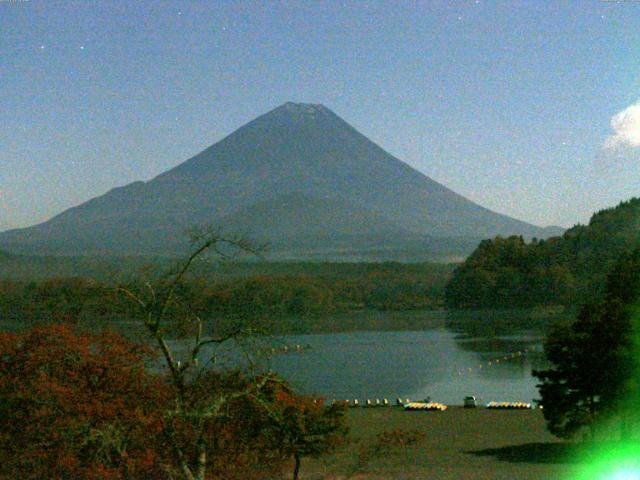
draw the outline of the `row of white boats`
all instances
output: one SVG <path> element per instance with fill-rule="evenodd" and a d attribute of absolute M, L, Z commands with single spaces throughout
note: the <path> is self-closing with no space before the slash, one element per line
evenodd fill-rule
<path fill-rule="evenodd" d="M 417 402 L 413 402 L 408 399 L 397 398 L 395 402 L 395 406 L 402 407 L 406 410 L 444 411 L 449 407 L 439 402 L 433 402 L 428 398 Z M 340 402 L 349 407 L 354 408 L 362 407 L 364 408 L 385 407 L 392 406 L 387 398 L 373 400 L 367 399 L 362 403 L 357 399 L 350 400 L 348 399 Z M 485 405 L 487 409 L 530 409 L 534 408 L 531 403 L 521 402 L 498 402 L 492 401 Z M 474 408 L 478 407 L 475 397 L 465 397 L 463 405 L 466 408 Z M 335 399 L 332 403 L 339 403 Z"/>

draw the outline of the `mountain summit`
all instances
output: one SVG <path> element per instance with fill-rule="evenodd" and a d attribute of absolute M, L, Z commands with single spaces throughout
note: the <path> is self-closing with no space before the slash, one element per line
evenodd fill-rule
<path fill-rule="evenodd" d="M 309 243 L 331 245 L 339 239 L 379 239 L 380 246 L 406 238 L 437 237 L 468 237 L 476 239 L 500 235 L 549 236 L 546 230 L 488 210 L 455 193 L 387 153 L 326 107 L 316 104 L 287 103 L 255 119 L 187 161 L 147 182 L 136 182 L 113 190 L 66 211 L 39 225 L 0 233 L 0 248 L 15 252 L 149 254 L 171 250 L 184 241 L 184 230 L 195 224 L 213 223 L 229 229 L 250 232 L 254 237 L 272 242 Z"/>

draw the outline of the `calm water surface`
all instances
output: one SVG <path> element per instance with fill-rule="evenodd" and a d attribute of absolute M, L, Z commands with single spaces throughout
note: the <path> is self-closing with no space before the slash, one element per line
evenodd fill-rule
<path fill-rule="evenodd" d="M 465 395 L 475 395 L 482 404 L 491 401 L 531 401 L 538 396 L 535 379 L 531 375 L 532 368 L 545 368 L 542 346 L 545 327 L 560 318 L 548 317 L 535 321 L 522 312 L 467 313 L 455 317 L 439 312 L 414 312 L 396 313 L 362 312 L 337 319 L 350 329 L 375 327 L 384 331 L 353 331 L 342 333 L 280 336 L 261 343 L 259 349 L 277 352 L 260 358 L 262 366 L 276 371 L 291 382 L 299 391 L 332 399 L 364 399 L 388 398 L 393 403 L 397 397 L 420 400 L 426 397 L 448 404 L 461 404 Z M 237 364 L 237 351 L 218 349 L 215 353 L 220 358 L 230 358 Z M 136 325 L 123 322 L 122 328 L 126 331 Z M 284 345 L 288 346 L 289 353 L 281 353 Z M 301 352 L 295 352 L 295 345 L 301 345 Z M 214 351 L 203 352 L 203 356 L 210 356 Z M 180 347 L 181 341 L 174 341 L 174 347 Z"/>
<path fill-rule="evenodd" d="M 432 400 L 458 405 L 466 395 L 475 395 L 483 402 L 494 400 L 527 401 L 537 398 L 536 381 L 530 374 L 533 366 L 540 363 L 541 340 L 534 337 L 505 342 L 505 349 L 476 352 L 464 347 L 473 347 L 473 339 L 464 339 L 465 346 L 455 339 L 458 335 L 443 328 L 429 331 L 401 332 L 368 332 L 288 337 L 289 342 L 311 345 L 311 350 L 300 353 L 275 356 L 271 361 L 273 368 L 301 390 L 328 398 L 349 399 L 401 398 L 422 399 L 429 395 Z M 523 352 L 524 347 L 529 351 L 513 358 L 509 357 L 512 352 Z"/>
<path fill-rule="evenodd" d="M 524 318 L 471 318 L 426 322 L 427 327 L 420 330 L 386 331 L 361 331 L 342 333 L 285 336 L 275 339 L 273 345 L 278 352 L 286 344 L 290 353 L 277 353 L 268 360 L 268 366 L 290 381 L 300 391 L 330 399 L 359 399 L 361 403 L 366 399 L 387 398 L 393 403 L 397 397 L 420 400 L 428 396 L 433 400 L 449 404 L 461 404 L 465 395 L 475 395 L 482 404 L 491 401 L 531 401 L 538 396 L 535 379 L 531 375 L 531 369 L 545 367 L 542 349 L 543 329 Z M 300 352 L 291 351 L 296 344 L 303 348 Z M 428 316 L 434 313 L 407 314 Z"/>

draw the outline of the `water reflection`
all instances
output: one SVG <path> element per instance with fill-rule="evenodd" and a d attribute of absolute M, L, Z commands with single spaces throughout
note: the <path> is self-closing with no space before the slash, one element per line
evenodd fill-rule
<path fill-rule="evenodd" d="M 356 312 L 319 320 L 319 324 L 344 325 L 345 332 L 327 334 L 291 335 L 269 338 L 253 338 L 251 344 L 241 348 L 229 344 L 202 351 L 200 365 L 213 358 L 219 367 L 236 366 L 246 362 L 242 352 L 249 352 L 260 368 L 276 370 L 301 391 L 331 399 L 394 399 L 398 397 L 418 400 L 429 396 L 435 401 L 451 404 L 460 404 L 465 395 L 475 395 L 481 402 L 498 401 L 530 401 L 538 396 L 531 370 L 546 367 L 542 349 L 543 338 L 551 323 L 568 318 L 565 314 L 547 315 L 533 315 L 529 312 L 470 312 L 446 314 L 442 312 Z M 117 323 L 121 330 L 138 338 L 145 338 L 138 323 L 121 321 Z M 184 340 L 173 340 L 171 345 L 178 350 L 189 348 Z M 371 328 L 372 322 L 379 331 L 363 331 Z"/>
<path fill-rule="evenodd" d="M 531 370 L 545 367 L 542 345 L 545 330 L 557 317 L 546 316 L 543 320 L 527 317 L 523 312 L 483 313 L 474 312 L 466 315 L 454 314 L 447 318 L 445 324 L 431 323 L 432 327 L 418 331 L 352 332 L 348 333 L 283 336 L 280 341 L 292 344 L 311 345 L 311 350 L 294 355 L 274 355 L 268 365 L 287 378 L 300 390 L 332 399 L 401 398 L 421 399 L 429 396 L 434 400 L 459 405 L 465 395 L 475 395 L 484 403 L 492 400 L 531 401 L 538 396 Z"/>
<path fill-rule="evenodd" d="M 397 397 L 419 400 L 429 396 L 432 400 L 450 404 L 461 404 L 465 395 L 475 395 L 483 404 L 492 401 L 519 401 L 530 402 L 539 396 L 530 370 L 546 367 L 542 346 L 545 333 L 553 322 L 560 320 L 561 316 L 534 318 L 523 312 L 469 312 L 446 315 L 441 312 L 414 312 L 401 314 L 376 314 L 376 324 L 386 326 L 384 331 L 353 331 L 306 335 L 284 335 L 279 337 L 255 339 L 255 343 L 242 350 L 229 344 L 202 352 L 201 365 L 213 357 L 219 367 L 237 366 L 243 362 L 242 351 L 250 352 L 260 368 L 275 370 L 287 379 L 300 391 L 330 399 L 357 399 L 361 401 L 388 398 L 393 402 Z M 360 311 L 357 315 L 344 319 L 344 324 L 355 325 L 367 323 Z M 176 340 L 173 347 L 187 346 L 181 341 Z M 391 329 L 396 322 L 402 329 Z M 333 323 L 341 318 L 332 318 Z"/>

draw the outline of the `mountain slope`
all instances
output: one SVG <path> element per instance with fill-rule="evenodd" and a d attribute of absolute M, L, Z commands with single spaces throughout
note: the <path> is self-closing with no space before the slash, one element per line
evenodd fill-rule
<path fill-rule="evenodd" d="M 328 109 L 320 105 L 287 103 L 259 117 L 189 160 L 147 182 L 138 182 L 116 189 L 60 214 L 45 223 L 29 228 L 0 233 L 0 247 L 13 251 L 43 251 L 49 253 L 156 253 L 172 249 L 182 241 L 184 230 L 192 224 L 230 222 L 243 230 L 252 230 L 255 216 L 249 212 L 253 205 L 264 210 L 266 203 L 279 201 L 281 206 L 271 213 L 270 233 L 280 237 L 314 230 L 313 222 L 301 223 L 292 230 L 291 213 L 281 208 L 286 195 L 302 194 L 324 203 L 326 239 L 337 234 L 348 217 L 360 225 L 375 223 L 381 226 L 396 227 L 398 236 L 410 233 L 435 237 L 486 237 L 515 234 L 545 237 L 545 230 L 486 209 L 468 200 L 427 177 L 384 151 Z M 326 202 L 335 202 L 337 219 L 329 218 L 332 207 Z M 373 229 L 370 225 L 360 233 L 367 234 Z"/>
<path fill-rule="evenodd" d="M 400 235 L 406 237 L 409 233 L 393 222 L 356 204 L 350 204 L 342 200 L 316 197 L 297 192 L 293 192 L 255 203 L 235 211 L 223 218 L 221 224 L 231 231 L 237 231 L 248 228 L 252 236 L 270 241 L 295 240 L 303 240 L 308 237 L 383 236 Z M 278 222 L 275 230 L 274 221 Z"/>

